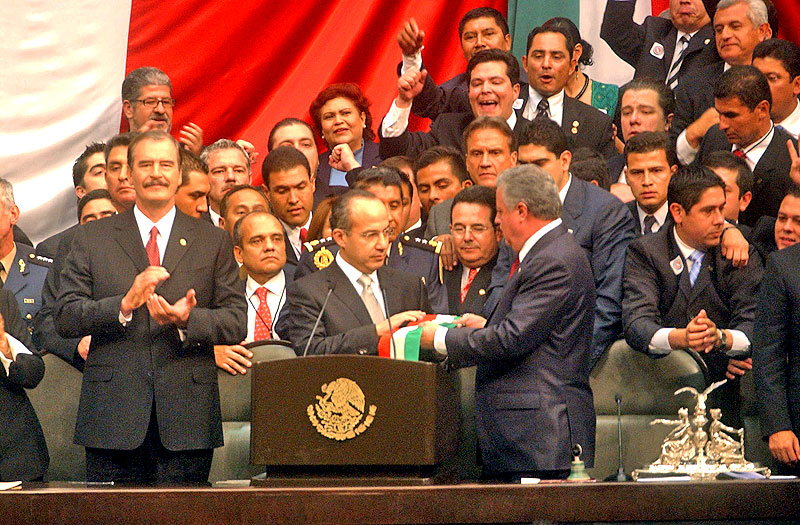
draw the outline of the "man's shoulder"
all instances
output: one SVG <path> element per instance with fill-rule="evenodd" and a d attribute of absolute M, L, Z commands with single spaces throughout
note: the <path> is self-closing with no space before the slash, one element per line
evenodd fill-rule
<path fill-rule="evenodd" d="M 778 250 L 773 251 L 768 257 L 766 261 L 766 265 L 776 267 L 781 271 L 787 271 L 793 275 L 796 273 L 798 265 L 800 267 L 800 243 Z"/>
<path fill-rule="evenodd" d="M 657 232 L 641 236 L 632 241 L 629 246 L 630 250 L 642 253 L 652 257 L 668 259 L 670 250 L 670 237 L 672 234 L 670 225 L 664 224 Z"/>
<path fill-rule="evenodd" d="M 335 256 L 338 251 L 338 246 L 331 236 L 323 239 L 308 241 L 304 244 L 304 251 L 298 263 L 307 261 L 310 258 L 317 270 L 322 270 L 330 266 L 333 262 Z"/>
<path fill-rule="evenodd" d="M 444 113 L 438 116 L 432 123 L 431 129 L 438 128 L 458 129 L 459 131 L 466 127 L 475 118 L 473 112 L 452 112 L 450 113 Z"/>
<path fill-rule="evenodd" d="M 63 239 L 72 237 L 80 224 L 75 224 L 45 239 L 36 245 L 36 253 L 38 254 L 52 259 L 56 256 L 59 245 Z"/>
<path fill-rule="evenodd" d="M 722 74 L 724 67 L 724 61 L 719 61 L 710 63 L 696 69 L 687 74 L 679 83 L 679 87 L 683 86 L 686 89 L 690 91 L 706 91 L 706 85 L 711 83 Z"/>
<path fill-rule="evenodd" d="M 52 266 L 53 259 L 49 257 L 41 255 L 36 255 L 35 250 L 30 246 L 20 243 L 15 243 L 16 249 L 17 250 L 16 255 L 17 264 L 21 273 L 25 271 L 25 266 L 29 264 L 32 265 L 32 269 L 37 268 L 41 268 L 44 273 Z"/>
<path fill-rule="evenodd" d="M 398 250 L 402 250 L 409 249 L 413 251 L 420 251 L 426 253 L 436 254 L 438 255 L 441 249 L 441 246 L 439 242 L 435 240 L 430 240 L 417 236 L 413 236 L 406 234 L 398 238 Z"/>
<path fill-rule="evenodd" d="M 564 102 L 565 110 L 572 112 L 579 117 L 585 119 L 595 121 L 595 122 L 604 126 L 611 123 L 612 121 L 611 117 L 599 110 L 583 102 L 565 95 Z"/>

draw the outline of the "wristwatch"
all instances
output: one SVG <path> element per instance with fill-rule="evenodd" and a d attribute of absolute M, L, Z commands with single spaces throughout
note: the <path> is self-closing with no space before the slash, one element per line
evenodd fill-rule
<path fill-rule="evenodd" d="M 727 345 L 727 338 L 724 330 L 717 329 L 718 343 L 715 348 L 716 349 L 724 352 Z"/>

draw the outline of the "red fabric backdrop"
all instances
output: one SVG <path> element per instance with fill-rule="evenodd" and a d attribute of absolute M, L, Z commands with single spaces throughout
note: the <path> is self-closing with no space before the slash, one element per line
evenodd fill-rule
<path fill-rule="evenodd" d="M 173 132 L 191 120 L 204 128 L 206 145 L 221 137 L 250 140 L 264 159 L 268 133 L 274 123 L 286 117 L 299 117 L 309 121 L 308 108 L 315 95 L 328 84 L 346 81 L 357 82 L 371 100 L 375 131 L 396 93 L 396 67 L 400 57 L 396 36 L 404 21 L 413 15 L 426 33 L 425 63 L 437 81 L 443 81 L 463 71 L 465 66 L 457 35 L 458 20 L 467 10 L 480 6 L 491 6 L 507 13 L 506 0 L 450 0 L 446 2 L 381 0 L 269 1 L 254 2 L 185 0 L 173 3 L 150 0 L 133 0 L 132 5 L 126 73 L 138 67 L 147 65 L 159 67 L 171 77 L 176 104 Z M 260 161 L 253 169 L 255 182 L 260 184 Z"/>
<path fill-rule="evenodd" d="M 799 45 L 800 45 L 800 1 L 796 0 L 772 0 L 778 10 L 780 23 L 779 32 L 780 38 L 790 40 Z"/>

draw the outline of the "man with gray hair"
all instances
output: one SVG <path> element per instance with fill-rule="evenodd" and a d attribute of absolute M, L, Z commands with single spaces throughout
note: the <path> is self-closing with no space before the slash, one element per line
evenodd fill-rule
<path fill-rule="evenodd" d="M 229 139 L 222 139 L 218 140 L 204 149 L 200 157 L 207 164 L 210 188 L 208 194 L 208 212 L 210 220 L 215 226 L 220 226 L 220 207 L 222 199 L 227 192 L 235 186 L 249 184 L 251 173 L 251 163 L 250 158 L 240 145 Z"/>
<path fill-rule="evenodd" d="M 450 329 L 424 322 L 421 347 L 432 351 L 452 369 L 477 365 L 476 388 L 476 416 L 485 477 L 515 482 L 523 477 L 564 478 L 568 475 L 574 445 L 581 445 L 587 467 L 594 463 L 595 415 L 589 382 L 590 340 L 594 317 L 595 293 L 591 269 L 584 253 L 561 222 L 561 204 L 555 182 L 545 171 L 535 165 L 525 165 L 505 170 L 498 179 L 496 224 L 501 228 L 507 242 L 518 255 L 500 300 L 488 319 L 472 314 L 462 315 L 456 328 Z"/>
<path fill-rule="evenodd" d="M 173 109 L 176 101 L 172 96 L 172 86 L 169 77 L 160 69 L 153 67 L 140 67 L 130 72 L 125 78 L 122 85 L 122 94 L 123 112 L 128 122 L 130 131 L 143 132 L 153 129 L 159 129 L 169 133 L 172 125 Z M 189 122 L 180 132 L 177 140 L 192 153 L 199 155 L 203 148 L 203 130 L 197 124 Z"/>
<path fill-rule="evenodd" d="M 14 235 L 13 228 L 19 218 L 20 211 L 15 203 L 12 185 L 7 179 L 0 178 L 0 278 L 4 288 L 14 294 L 27 329 L 32 332 L 33 317 L 41 307 L 42 290 L 52 259 L 35 255 L 34 249 L 30 246 L 14 241 Z"/>

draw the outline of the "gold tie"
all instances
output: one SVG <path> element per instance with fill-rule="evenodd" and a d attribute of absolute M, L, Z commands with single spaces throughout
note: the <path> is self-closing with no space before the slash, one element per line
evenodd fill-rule
<path fill-rule="evenodd" d="M 383 311 L 374 294 L 371 285 L 372 282 L 370 276 L 363 274 L 358 278 L 358 282 L 362 285 L 361 297 L 373 323 L 376 324 L 386 319 Z"/>

